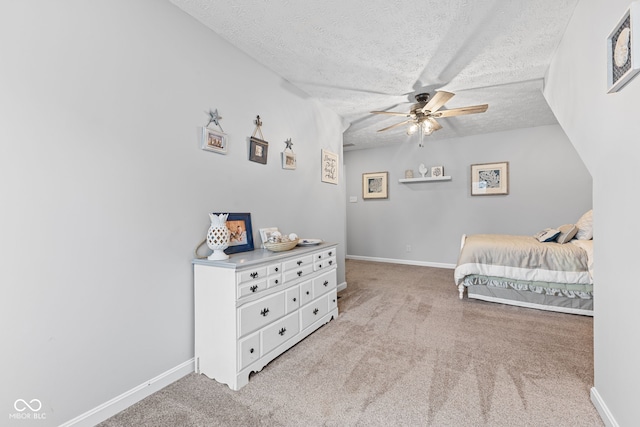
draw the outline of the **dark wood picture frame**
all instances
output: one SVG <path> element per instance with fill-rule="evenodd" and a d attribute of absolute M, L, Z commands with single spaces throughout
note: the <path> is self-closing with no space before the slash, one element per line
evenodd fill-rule
<path fill-rule="evenodd" d="M 255 162 L 263 164 L 267 164 L 268 148 L 268 142 L 255 137 L 250 137 L 249 156 L 249 160 Z"/>

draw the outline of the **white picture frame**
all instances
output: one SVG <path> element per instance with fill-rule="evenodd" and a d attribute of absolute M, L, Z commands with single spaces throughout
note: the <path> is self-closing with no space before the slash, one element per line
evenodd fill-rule
<path fill-rule="evenodd" d="M 434 178 L 442 178 L 444 175 L 444 167 L 442 166 L 435 166 L 431 167 L 431 177 Z"/>
<path fill-rule="evenodd" d="M 296 155 L 294 152 L 290 151 L 283 151 L 282 154 L 282 169 L 295 170 L 297 167 Z"/>
<path fill-rule="evenodd" d="M 210 151 L 222 154 L 226 154 L 228 142 L 227 141 L 227 135 L 223 132 L 213 129 L 206 127 L 202 127 L 201 147 L 203 150 Z"/>
<path fill-rule="evenodd" d="M 607 81 L 608 93 L 616 92 L 620 90 L 631 81 L 640 70 L 640 2 L 637 1 L 632 3 L 607 37 Z"/>
<path fill-rule="evenodd" d="M 339 168 L 339 163 L 337 154 L 327 150 L 323 149 L 321 151 L 321 181 L 332 184 L 338 184 Z"/>
<path fill-rule="evenodd" d="M 259 231 L 262 243 L 262 248 L 266 247 L 264 246 L 265 242 L 267 242 L 270 236 L 275 232 L 279 231 L 280 230 L 276 227 L 268 227 L 264 228 L 260 228 Z"/>

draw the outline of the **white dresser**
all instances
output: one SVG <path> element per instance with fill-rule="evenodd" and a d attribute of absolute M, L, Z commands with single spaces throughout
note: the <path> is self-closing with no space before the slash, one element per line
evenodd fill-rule
<path fill-rule="evenodd" d="M 252 371 L 260 371 L 266 364 L 338 315 L 337 301 L 336 244 L 323 243 L 317 246 L 299 247 L 283 252 L 272 252 L 262 249 L 232 255 L 225 261 L 193 260 L 195 288 L 195 351 L 196 371 L 227 385 L 235 391 L 247 384 Z"/>

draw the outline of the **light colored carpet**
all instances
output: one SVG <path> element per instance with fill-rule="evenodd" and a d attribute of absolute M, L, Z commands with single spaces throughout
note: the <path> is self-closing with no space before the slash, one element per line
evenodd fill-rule
<path fill-rule="evenodd" d="M 252 376 L 248 385 L 236 392 L 202 375 L 191 374 L 102 423 L 101 427 L 132 426 L 521 426 L 604 426 L 590 401 L 589 391 L 593 383 L 592 317 L 546 312 L 472 300 L 459 301 L 453 279 L 453 270 L 349 260 L 346 265 L 348 289 L 340 293 L 339 316 Z"/>

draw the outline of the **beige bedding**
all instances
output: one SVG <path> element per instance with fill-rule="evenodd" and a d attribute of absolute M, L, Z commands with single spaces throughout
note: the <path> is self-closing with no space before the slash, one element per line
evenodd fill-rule
<path fill-rule="evenodd" d="M 538 282 L 578 284 L 594 284 L 589 270 L 590 264 L 590 257 L 588 251 L 583 246 L 570 243 L 562 244 L 553 242 L 543 243 L 530 236 L 490 234 L 477 234 L 466 237 L 454 274 L 457 286 L 462 283 L 466 275 L 477 275 L 499 277 Z"/>

